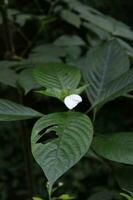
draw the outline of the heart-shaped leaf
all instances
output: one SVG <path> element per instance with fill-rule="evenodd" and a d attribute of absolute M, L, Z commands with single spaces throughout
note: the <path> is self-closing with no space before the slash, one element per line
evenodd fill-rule
<path fill-rule="evenodd" d="M 43 170 L 49 182 L 50 188 L 53 186 L 54 182 L 70 168 L 80 160 L 81 158 L 88 150 L 92 140 L 93 130 L 92 124 L 88 116 L 84 114 L 76 112 L 66 112 L 64 113 L 57 113 L 49 114 L 37 121 L 33 128 L 31 140 L 32 144 L 32 151 L 34 156 L 36 160 Z"/>

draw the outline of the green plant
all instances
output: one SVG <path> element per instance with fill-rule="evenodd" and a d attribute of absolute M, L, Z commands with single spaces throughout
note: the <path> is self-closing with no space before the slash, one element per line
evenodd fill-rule
<path fill-rule="evenodd" d="M 16 100 L 18 103 L 5 99 L 0 99 L 0 121 L 12 121 L 39 118 L 33 127 L 31 137 L 31 143 L 32 153 L 37 163 L 39 164 L 48 180 L 48 186 L 49 200 L 60 199 L 74 199 L 66 193 L 58 197 L 54 197 L 55 190 L 54 185 L 57 180 L 83 157 L 87 154 L 90 160 L 92 157 L 104 165 L 106 165 L 113 174 L 113 168 L 111 161 L 119 163 L 133 165 L 133 135 L 132 131 L 122 130 L 117 131 L 104 134 L 96 127 L 98 113 L 103 109 L 105 104 L 117 98 L 133 98 L 132 94 L 129 93 L 133 91 L 133 70 L 130 64 L 132 64 L 133 50 L 131 44 L 133 40 L 133 33 L 127 25 L 112 18 L 104 15 L 98 11 L 76 0 L 72 2 L 68 0 L 56 1 L 52 5 L 50 0 L 46 2 L 50 9 L 46 17 L 37 17 L 37 23 L 39 27 L 33 39 L 22 52 L 19 58 L 12 46 L 8 46 L 10 53 L 10 58 L 14 61 L 0 61 L 0 82 L 4 85 L 14 88 L 18 93 Z M 51 102 L 50 107 L 57 98 L 58 108 L 52 111 L 54 113 L 47 113 L 47 105 L 43 104 L 44 109 L 41 112 L 24 105 L 23 97 L 34 90 L 32 99 L 40 98 Z M 61 30 L 61 34 L 56 29 L 56 36 L 51 35 L 51 40 L 48 38 L 49 43 L 40 42 L 41 45 L 36 44 L 38 38 L 44 30 L 48 31 L 48 35 L 51 23 L 63 23 L 73 31 L 68 34 L 65 28 Z M 13 21 L 15 15 L 15 23 L 19 24 L 21 29 L 31 16 L 20 13 L 14 13 L 11 12 L 10 20 Z M 100 189 L 96 188 L 96 195 L 91 198 L 96 199 L 98 194 L 107 196 L 111 199 L 113 195 L 117 196 L 114 191 L 103 188 Z M 88 101 L 86 110 L 78 112 L 73 109 L 81 102 L 80 106 L 84 105 L 85 93 L 87 96 Z M 30 172 L 31 167 L 29 162 L 30 158 L 28 153 L 29 149 L 28 143 L 30 138 L 24 138 L 24 145 L 26 149 L 28 167 Z M 26 131 L 23 123 L 22 128 L 20 124 L 21 132 Z M 119 182 L 119 177 L 115 177 L 113 182 Z M 33 197 L 33 200 L 39 200 L 39 197 Z M 84 31 L 83 36 L 81 33 L 82 27 Z M 7 25 L 6 32 L 10 28 Z M 11 34 L 9 34 L 10 40 L 12 40 Z M 30 52 L 28 58 L 24 58 Z M 8 7 L 6 7 L 6 12 L 8 11 Z M 31 191 L 31 197 L 34 191 Z"/>

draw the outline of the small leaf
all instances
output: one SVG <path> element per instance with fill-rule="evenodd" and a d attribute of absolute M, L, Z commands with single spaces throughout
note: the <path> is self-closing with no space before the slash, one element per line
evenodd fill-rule
<path fill-rule="evenodd" d="M 38 197 L 34 197 L 31 199 L 36 200 L 44 200 L 42 198 Z"/>
<path fill-rule="evenodd" d="M 43 170 L 49 182 L 50 189 L 54 183 L 54 182 L 70 168 L 77 163 L 88 150 L 92 140 L 93 130 L 92 124 L 89 118 L 85 115 L 81 113 L 75 112 L 67 112 L 63 113 L 57 113 L 49 114 L 37 121 L 33 128 L 31 140 L 32 144 L 32 152 L 35 159 Z M 57 137 L 46 139 L 45 134 L 49 135 L 51 132 L 57 135 Z M 37 142 L 41 140 L 41 142 Z M 45 141 L 43 144 L 43 140 Z"/>
<path fill-rule="evenodd" d="M 75 68 L 71 66 L 60 63 L 48 63 L 50 64 L 46 64 L 36 67 L 33 72 L 35 78 L 38 83 L 42 86 L 48 88 L 55 88 L 60 90 L 69 89 L 75 89 L 79 84 L 81 76 L 80 73 L 79 69 Z"/>
<path fill-rule="evenodd" d="M 54 44 L 56 45 L 63 46 L 76 46 L 85 45 L 85 43 L 79 36 L 75 35 L 67 36 L 69 35 L 64 35 L 62 36 L 61 36 L 55 40 Z"/>
<path fill-rule="evenodd" d="M 107 159 L 118 162 L 122 163 L 129 164 L 133 165 L 133 133 L 127 132 L 128 133 L 124 132 L 126 133 L 119 133 L 115 134 L 105 135 L 96 136 L 93 142 L 93 147 L 96 152 L 101 156 L 102 156 Z"/>
<path fill-rule="evenodd" d="M 40 117 L 44 115 L 36 111 L 31 108 L 21 105 L 17 103 L 15 103 L 11 101 L 3 99 L 0 99 L 0 121 L 8 121 L 21 120 L 33 118 L 38 117 Z"/>
<path fill-rule="evenodd" d="M 73 25 L 78 28 L 80 27 L 81 23 L 81 21 L 79 15 L 74 13 L 75 12 L 72 12 L 68 10 L 63 10 L 61 13 L 61 17 L 67 22 Z"/>
<path fill-rule="evenodd" d="M 55 199 L 59 200 L 70 200 L 74 199 L 74 198 L 67 194 L 64 194 L 62 195 L 57 198 L 54 199 L 57 200 Z"/>
<path fill-rule="evenodd" d="M 32 71 L 31 69 L 25 69 L 27 70 L 23 70 L 19 75 L 19 77 L 18 82 L 20 86 L 24 89 L 25 93 L 26 94 L 32 90 L 33 89 L 38 88 L 41 86 L 34 80 L 33 76 Z"/>
<path fill-rule="evenodd" d="M 52 97 L 55 97 L 61 100 L 62 100 L 62 91 L 58 89 L 54 88 L 48 88 L 45 90 L 39 90 L 35 92 L 37 92 L 44 95 Z"/>
<path fill-rule="evenodd" d="M 48 88 L 44 90 L 37 90 L 36 92 L 44 95 L 57 98 L 62 101 L 64 101 L 64 98 L 68 96 L 73 94 L 77 94 L 77 95 L 82 93 L 87 87 L 87 85 L 85 85 L 78 88 L 74 89 L 66 89 L 62 90 L 55 88 Z"/>

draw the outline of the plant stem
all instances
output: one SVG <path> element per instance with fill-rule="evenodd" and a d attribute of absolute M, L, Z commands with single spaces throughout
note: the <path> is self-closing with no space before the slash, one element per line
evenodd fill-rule
<path fill-rule="evenodd" d="M 15 56 L 15 49 L 14 45 L 12 32 L 10 27 L 10 23 L 8 17 L 8 0 L 3 0 L 2 5 L 1 13 L 3 22 L 4 32 L 4 41 L 5 39 L 6 52 L 5 57 L 10 58 L 8 59 L 13 59 Z"/>
<path fill-rule="evenodd" d="M 52 200 L 52 194 L 53 190 L 52 192 L 52 187 L 53 186 L 49 185 L 49 183 L 47 183 L 47 188 L 49 200 Z"/>
<path fill-rule="evenodd" d="M 32 158 L 30 144 L 30 137 L 29 133 L 27 129 L 26 123 L 25 122 L 21 122 L 22 124 L 22 128 L 23 130 L 22 135 L 23 139 L 24 151 L 25 160 L 26 170 L 26 174 L 27 184 L 29 192 L 29 196 L 31 200 L 32 198 L 33 197 L 35 188 L 34 187 L 33 173 L 32 162 Z"/>
<path fill-rule="evenodd" d="M 40 26 L 32 40 L 33 41 L 29 41 L 27 46 L 24 50 L 21 55 L 21 57 L 24 57 L 27 53 L 32 47 L 35 43 L 38 37 L 43 30 L 45 25 L 46 25 L 56 20 L 54 19 L 56 18 L 48 18 L 50 19 L 45 20 L 47 21 L 41 22 Z"/>
<path fill-rule="evenodd" d="M 31 200 L 35 193 L 35 188 L 33 172 L 32 153 L 31 155 L 30 135 L 30 134 L 25 121 L 19 123 L 19 128 L 21 136 L 23 149 L 24 154 L 25 166 L 25 174 L 27 185 L 28 191 L 28 195 L 30 199 Z M 18 89 L 18 95 L 19 101 L 22 105 L 23 104 L 23 100 L 22 95 L 20 89 Z"/>
<path fill-rule="evenodd" d="M 97 110 L 95 108 L 93 111 L 93 118 L 92 121 L 94 125 L 94 123 L 96 118 Z"/>

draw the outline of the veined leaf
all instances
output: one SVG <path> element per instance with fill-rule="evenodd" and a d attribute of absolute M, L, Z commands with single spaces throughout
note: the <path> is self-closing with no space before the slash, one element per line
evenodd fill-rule
<path fill-rule="evenodd" d="M 62 90 L 65 89 L 75 89 L 79 84 L 81 76 L 79 70 L 75 68 L 64 64 L 56 63 L 49 63 L 51 64 L 46 64 L 39 66 L 34 69 L 34 76 L 37 81 L 40 85 L 45 87 L 48 88 L 54 88 Z"/>
<path fill-rule="evenodd" d="M 129 62 L 128 58 L 123 49 L 116 41 L 112 41 L 97 47 L 95 47 L 88 53 L 87 58 L 85 62 L 85 64 L 82 70 L 84 79 L 84 80 L 91 85 L 88 87 L 87 94 L 89 99 L 92 105 L 92 107 L 97 106 L 100 104 L 102 105 L 108 101 L 113 99 L 123 94 L 132 90 L 133 88 L 133 78 L 132 80 L 133 75 L 133 71 L 129 70 Z"/>
<path fill-rule="evenodd" d="M 38 117 L 40 117 L 44 115 L 36 111 L 31 108 L 18 104 L 8 100 L 2 99 L 0 99 L 0 121 L 8 121 L 21 120 L 33 118 Z"/>
<path fill-rule="evenodd" d="M 108 101 L 112 100 L 129 92 L 133 90 L 133 69 L 129 70 L 127 72 L 123 74 L 117 79 L 111 82 L 105 86 L 105 87 L 100 98 L 95 102 L 93 106 L 95 107 L 95 106 L 106 103 Z"/>
<path fill-rule="evenodd" d="M 51 188 L 55 181 L 62 175 L 70 168 L 80 160 L 81 158 L 88 150 L 92 140 L 93 130 L 92 124 L 89 118 L 85 115 L 81 113 L 75 112 L 66 112 L 64 113 L 55 113 L 47 115 L 36 122 L 33 128 L 31 140 L 32 144 L 32 151 L 34 156 L 36 160 L 43 170 L 49 182 L 50 188 Z"/>
<path fill-rule="evenodd" d="M 93 144 L 92 146 L 97 153 L 98 154 L 102 156 L 107 159 L 118 162 L 128 164 L 133 164 L 133 133 L 129 132 L 124 132 L 126 133 L 119 133 L 107 135 L 100 135 L 95 137 L 94 140 Z"/>

